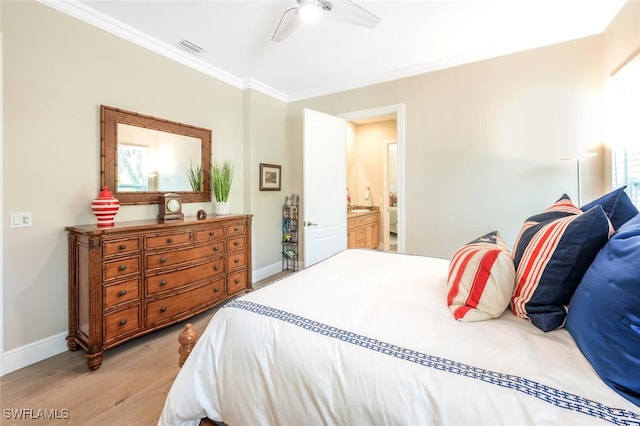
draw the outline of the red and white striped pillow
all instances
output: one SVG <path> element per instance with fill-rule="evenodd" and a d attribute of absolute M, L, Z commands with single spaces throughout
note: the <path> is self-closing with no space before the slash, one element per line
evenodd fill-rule
<path fill-rule="evenodd" d="M 613 227 L 601 205 L 596 205 L 584 212 L 572 203 L 565 193 L 559 200 L 546 210 L 527 219 L 523 225 L 512 252 L 516 271 L 516 281 L 511 303 L 512 312 L 519 317 L 527 319 L 535 326 L 546 332 L 563 327 L 565 322 L 569 303 L 583 276 L 599 252 L 614 232 Z"/>
<path fill-rule="evenodd" d="M 447 303 L 455 319 L 462 321 L 480 321 L 499 317 L 507 308 L 513 292 L 515 280 L 515 269 L 513 260 L 506 244 L 498 232 L 494 231 L 471 242 L 462 247 L 454 254 L 449 267 Z"/>

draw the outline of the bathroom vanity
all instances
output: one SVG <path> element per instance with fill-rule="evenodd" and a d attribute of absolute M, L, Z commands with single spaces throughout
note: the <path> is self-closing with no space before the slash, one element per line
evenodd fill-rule
<path fill-rule="evenodd" d="M 376 249 L 379 243 L 380 215 L 378 210 L 374 209 L 357 209 L 347 213 L 347 248 L 365 248 Z"/>

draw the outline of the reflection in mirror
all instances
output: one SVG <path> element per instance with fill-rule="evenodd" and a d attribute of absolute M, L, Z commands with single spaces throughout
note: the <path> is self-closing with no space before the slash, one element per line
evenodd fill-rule
<path fill-rule="evenodd" d="M 398 176 L 397 165 L 397 143 L 387 143 L 388 157 L 387 161 L 388 167 L 388 177 L 387 175 L 389 198 L 390 196 L 389 205 L 391 207 L 397 207 Z"/>
<path fill-rule="evenodd" d="M 101 186 L 108 186 L 121 204 L 159 204 L 162 193 L 173 192 L 180 194 L 183 202 L 202 202 L 211 201 L 210 167 L 211 163 L 211 130 L 110 107 L 102 105 L 101 110 Z M 191 185 L 194 176 L 188 172 L 196 169 L 200 183 L 198 188 Z"/>
<path fill-rule="evenodd" d="M 398 168 L 397 143 L 387 143 L 387 176 L 389 200 L 388 214 L 389 244 L 389 251 L 397 251 L 398 227 L 398 216 L 397 212 L 398 200 Z"/>
<path fill-rule="evenodd" d="M 118 123 L 118 184 L 117 191 L 151 191 L 168 192 L 189 191 L 194 190 L 189 183 L 187 172 L 190 167 L 201 168 L 200 148 L 201 140 L 193 137 L 169 133 Z"/>

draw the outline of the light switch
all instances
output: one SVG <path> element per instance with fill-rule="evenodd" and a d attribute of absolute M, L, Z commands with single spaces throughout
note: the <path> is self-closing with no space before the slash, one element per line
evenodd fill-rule
<path fill-rule="evenodd" d="M 20 213 L 10 213 L 10 228 L 31 227 L 32 225 L 32 212 L 22 212 Z"/>

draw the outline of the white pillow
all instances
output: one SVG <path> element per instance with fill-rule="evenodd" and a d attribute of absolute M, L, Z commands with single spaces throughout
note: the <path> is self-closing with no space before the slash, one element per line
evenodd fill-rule
<path fill-rule="evenodd" d="M 505 311 L 509 304 L 515 284 L 515 269 L 513 259 L 504 241 L 496 230 L 475 240 L 460 248 L 454 255 L 449 266 L 447 303 L 456 320 L 463 321 L 480 321 L 499 317 Z"/>

